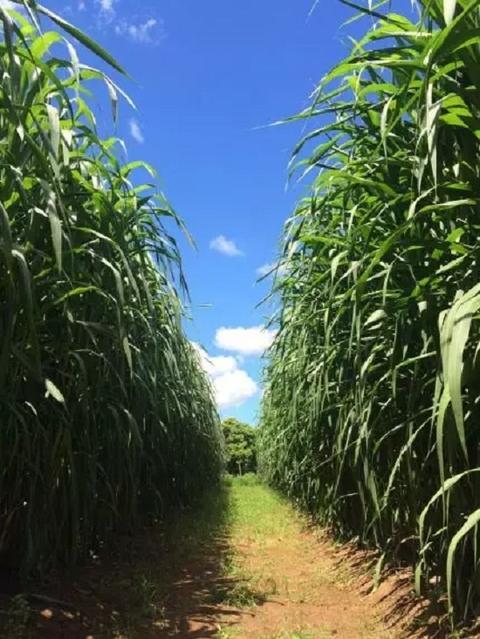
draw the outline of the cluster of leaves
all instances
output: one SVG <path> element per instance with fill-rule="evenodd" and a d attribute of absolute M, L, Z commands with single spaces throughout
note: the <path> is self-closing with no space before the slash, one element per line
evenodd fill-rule
<path fill-rule="evenodd" d="M 415 567 L 417 590 L 424 591 L 433 585 L 448 596 L 448 609 L 453 619 L 479 614 L 480 536 L 480 365 L 479 361 L 480 261 L 480 17 L 478 0 L 422 0 L 415 4 L 419 14 L 387 14 L 365 2 L 361 10 L 373 25 L 346 58 L 326 76 L 315 91 L 311 106 L 296 118 L 318 122 L 295 149 L 295 165 L 313 177 L 312 188 L 285 227 L 283 260 L 285 275 L 277 280 L 276 290 L 280 298 L 279 331 L 270 354 L 260 436 L 260 464 L 264 475 L 343 535 L 358 536 L 392 560 L 409 561 Z"/>
<path fill-rule="evenodd" d="M 128 529 L 190 499 L 219 476 L 222 466 L 222 443 L 218 417 L 210 387 L 195 352 L 181 329 L 182 305 L 175 289 L 183 283 L 179 253 L 163 222 L 181 223 L 153 184 L 139 181 L 142 172 L 155 176 L 152 168 L 141 162 L 122 162 L 122 142 L 115 138 L 101 140 L 89 102 L 89 84 L 99 82 L 107 86 L 115 118 L 120 88 L 100 70 L 81 64 L 73 42 L 79 41 L 116 70 L 122 70 L 106 51 L 73 26 L 32 0 L 17 0 L 22 11 L 0 10 L 0 209 L 0 561 L 26 570 L 45 567 L 57 561 L 73 562 L 102 543 L 118 528 Z M 61 29 L 43 32 L 38 22 L 46 17 Z"/>
<path fill-rule="evenodd" d="M 234 418 L 230 417 L 223 420 L 222 425 L 226 448 L 226 466 L 227 472 L 233 475 L 242 475 L 246 473 L 255 473 L 257 468 L 256 453 L 256 447 L 257 429 Z"/>

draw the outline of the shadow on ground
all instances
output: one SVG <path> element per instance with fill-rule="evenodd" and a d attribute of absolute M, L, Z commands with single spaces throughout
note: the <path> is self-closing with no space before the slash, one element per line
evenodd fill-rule
<path fill-rule="evenodd" d="M 179 513 L 169 524 L 148 528 L 134 538 L 124 538 L 112 549 L 93 559 L 89 565 L 76 569 L 73 575 L 52 574 L 47 581 L 28 585 L 14 595 L 10 592 L 0 593 L 0 633 L 3 639 L 61 639 L 86 639 L 155 639 L 173 637 L 180 639 L 208 638 L 217 636 L 220 620 L 223 628 L 236 620 L 239 613 L 231 603 L 232 594 L 242 589 L 238 578 L 227 577 L 231 554 L 228 538 L 231 511 L 228 488 L 222 486 L 210 492 L 195 508 Z"/>
<path fill-rule="evenodd" d="M 386 628 L 408 639 L 476 639 L 480 637 L 479 626 L 459 628 L 453 636 L 447 612 L 447 603 L 445 593 L 438 598 L 420 597 L 416 595 L 414 587 L 414 577 L 411 569 L 386 567 L 376 588 L 372 576 L 375 572 L 378 558 L 375 553 L 347 543 L 335 550 L 335 569 L 341 571 L 346 564 L 360 582 L 360 592 L 377 608 Z"/>

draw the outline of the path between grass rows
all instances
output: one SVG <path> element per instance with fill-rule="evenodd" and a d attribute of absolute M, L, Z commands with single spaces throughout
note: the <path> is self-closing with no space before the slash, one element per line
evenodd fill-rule
<path fill-rule="evenodd" d="M 353 587 L 349 574 L 334 556 L 291 507 L 274 493 L 260 484 L 245 485 L 239 480 L 233 482 L 229 495 L 228 537 L 225 541 L 219 574 L 212 571 L 212 578 L 205 581 L 205 599 L 200 595 L 198 608 L 194 614 L 181 614 L 176 617 L 187 621 L 184 628 L 179 627 L 171 636 L 200 637 L 270 639 L 325 639 L 335 637 L 347 639 L 387 638 L 395 636 L 379 620 L 365 598 Z M 185 592 L 195 595 L 203 589 L 197 588 L 203 577 L 195 571 L 179 584 L 176 601 L 183 601 Z"/>
<path fill-rule="evenodd" d="M 29 637 L 81 639 L 154 639 L 175 637 L 179 639 L 359 639 L 396 639 L 401 636 L 435 636 L 431 634 L 401 634 L 397 625 L 404 612 L 395 610 L 400 597 L 408 598 L 409 581 L 402 585 L 396 577 L 395 587 L 371 594 L 372 577 L 365 572 L 365 557 L 335 546 L 318 532 L 308 527 L 304 519 L 284 500 L 252 478 L 234 481 L 211 494 L 197 509 L 186 512 L 165 528 L 147 530 L 142 536 L 126 540 L 106 559 L 97 561 L 76 572 L 74 577 L 58 579 L 47 586 L 48 598 L 29 601 L 33 623 Z M 392 603 L 388 601 L 392 590 L 397 591 Z"/>

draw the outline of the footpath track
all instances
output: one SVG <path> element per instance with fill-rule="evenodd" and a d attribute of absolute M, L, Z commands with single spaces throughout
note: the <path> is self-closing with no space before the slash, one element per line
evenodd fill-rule
<path fill-rule="evenodd" d="M 159 524 L 133 537 L 126 537 L 102 556 L 68 576 L 55 575 L 50 581 L 35 585 L 22 599 L 0 598 L 0 608 L 7 623 L 13 622 L 13 637 L 48 639 L 269 639 L 442 639 L 449 636 L 439 622 L 439 616 L 429 604 L 413 598 L 411 574 L 394 572 L 374 588 L 375 557 L 348 546 L 337 545 L 323 532 L 313 526 L 287 502 L 252 476 L 228 481 L 222 487 L 213 489 L 196 508 L 183 512 L 167 524 Z"/>

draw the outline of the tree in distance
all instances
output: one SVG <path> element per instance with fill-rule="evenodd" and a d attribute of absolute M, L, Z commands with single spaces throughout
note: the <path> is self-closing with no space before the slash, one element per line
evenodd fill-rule
<path fill-rule="evenodd" d="M 222 421 L 222 428 L 225 440 L 226 448 L 226 469 L 228 473 L 236 475 L 243 475 L 244 473 L 255 472 L 257 468 L 256 453 L 256 438 L 257 432 L 255 428 L 232 417 L 229 417 Z"/>

